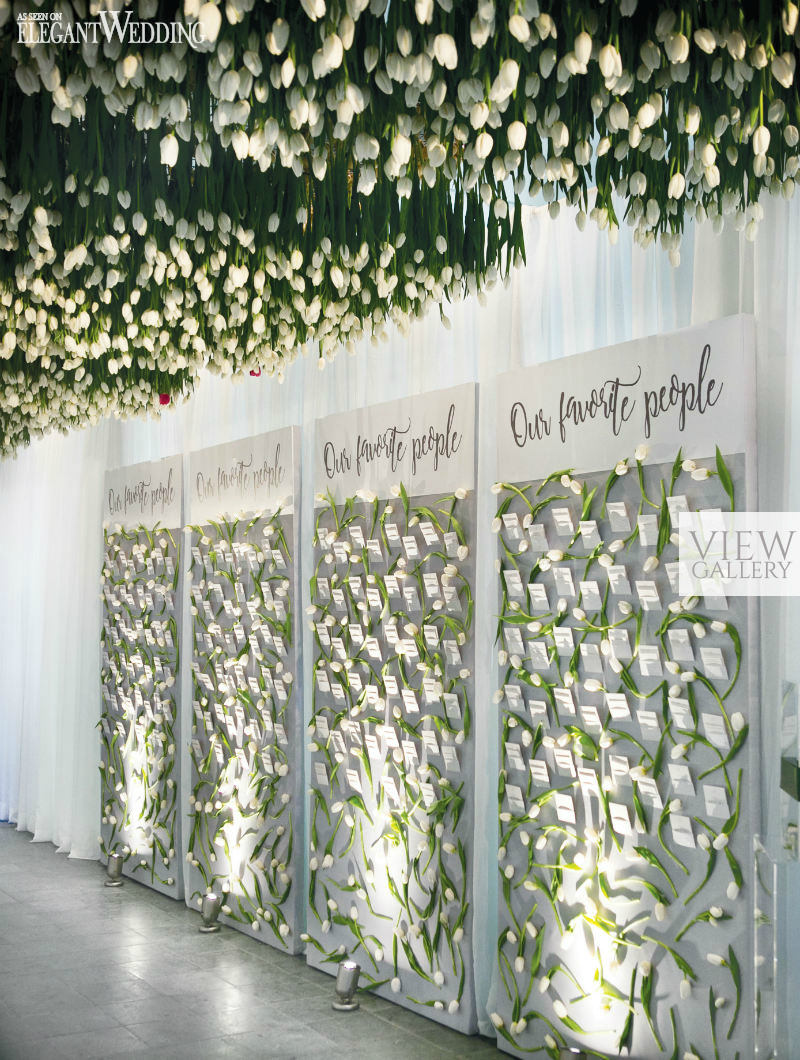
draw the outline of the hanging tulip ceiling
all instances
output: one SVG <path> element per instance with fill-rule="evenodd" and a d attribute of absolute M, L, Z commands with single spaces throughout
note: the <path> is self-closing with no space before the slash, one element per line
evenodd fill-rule
<path fill-rule="evenodd" d="M 76 428 L 110 413 L 123 416 L 157 410 L 159 394 L 177 398 L 190 392 L 201 368 L 239 377 L 263 369 L 280 380 L 299 352 L 313 351 L 321 367 L 344 345 L 406 323 L 429 308 L 492 285 L 524 255 L 519 195 L 542 195 L 555 216 L 562 203 L 573 205 L 580 226 L 590 217 L 613 236 L 628 223 L 643 246 L 658 238 L 675 261 L 687 217 L 732 222 L 754 235 L 762 190 L 791 196 L 798 166 L 797 7 L 793 2 L 752 5 L 696 0 L 671 10 L 631 0 L 546 5 L 535 0 L 298 0 L 234 0 L 224 5 L 187 0 L 183 7 L 143 0 L 120 11 L 121 31 L 70 44 L 99 13 L 78 0 L 58 4 L 47 31 L 17 20 L 34 5 L 0 0 L 0 124 L 0 452 L 10 452 L 46 430 Z M 177 22 L 199 42 L 143 45 L 141 28 L 123 32 L 127 20 Z"/>

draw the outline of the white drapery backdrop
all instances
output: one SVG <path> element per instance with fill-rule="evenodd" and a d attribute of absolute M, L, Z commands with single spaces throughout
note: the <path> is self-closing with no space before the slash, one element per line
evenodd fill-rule
<path fill-rule="evenodd" d="M 731 231 L 716 237 L 708 226 L 687 229 L 679 268 L 672 268 L 662 249 L 634 247 L 629 229 L 622 229 L 616 246 L 592 227 L 580 234 L 569 213 L 553 220 L 542 210 L 526 209 L 527 266 L 516 271 L 508 286 L 445 308 L 452 325 L 445 329 L 437 312 L 375 348 L 364 342 L 353 359 L 343 352 L 320 374 L 313 356 L 292 366 L 282 387 L 262 376 L 237 384 L 214 378 L 205 379 L 192 400 L 156 421 L 103 424 L 65 438 L 49 437 L 0 466 L 0 815 L 76 857 L 96 856 L 99 808 L 98 745 L 101 530 L 103 469 L 184 452 L 287 425 L 302 425 L 304 466 L 310 469 L 314 419 L 322 415 L 474 380 L 480 387 L 479 526 L 478 644 L 491 642 L 490 617 L 484 607 L 494 574 L 488 485 L 494 480 L 494 379 L 503 371 L 740 312 L 756 313 L 758 343 L 760 508 L 800 510 L 800 460 L 794 450 L 800 427 L 800 203 L 769 202 L 756 244 Z M 764 609 L 763 696 L 766 814 L 773 813 L 776 796 L 766 781 L 775 774 L 781 682 L 800 677 L 800 660 L 791 646 L 800 627 L 800 602 Z M 479 1004 L 488 996 L 492 965 L 490 939 L 495 896 L 495 815 L 489 814 L 476 844 L 476 938 L 483 938 L 476 970 Z M 476 804 L 493 804 L 498 756 L 488 655 L 478 673 Z M 313 497 L 306 481 L 303 502 L 307 519 Z"/>

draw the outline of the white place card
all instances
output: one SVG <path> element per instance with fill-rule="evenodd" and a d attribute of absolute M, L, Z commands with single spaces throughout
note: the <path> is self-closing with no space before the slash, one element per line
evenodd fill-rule
<path fill-rule="evenodd" d="M 672 627 L 667 632 L 672 658 L 679 662 L 693 663 L 695 661 L 694 650 L 691 641 L 688 629 Z"/>
<path fill-rule="evenodd" d="M 628 806 L 619 803 L 609 802 L 609 810 L 612 826 L 615 832 L 621 835 L 632 835 L 633 831 Z"/>
<path fill-rule="evenodd" d="M 439 629 L 434 625 L 428 624 L 424 624 L 422 628 L 423 635 L 426 645 L 435 650 L 439 645 Z"/>
<path fill-rule="evenodd" d="M 404 535 L 402 538 L 402 543 L 405 554 L 408 559 L 415 559 L 419 557 L 419 550 L 415 535 Z"/>
<path fill-rule="evenodd" d="M 627 757 L 613 754 L 609 754 L 608 760 L 612 778 L 615 784 L 622 782 L 627 781 L 629 776 L 629 762 Z"/>
<path fill-rule="evenodd" d="M 631 524 L 625 501 L 618 501 L 616 502 L 608 502 L 606 506 L 606 510 L 611 530 L 616 533 L 629 532 L 631 529 Z"/>
<path fill-rule="evenodd" d="M 558 687 L 553 689 L 554 698 L 556 702 L 556 706 L 559 711 L 563 711 L 571 715 L 575 715 L 575 705 L 572 690 L 571 688 L 562 688 Z"/>
<path fill-rule="evenodd" d="M 351 789 L 363 795 L 363 791 L 360 774 L 358 770 L 354 768 L 347 768 L 345 772 L 348 783 Z"/>
<path fill-rule="evenodd" d="M 439 536 L 437 531 L 432 522 L 426 520 L 419 523 L 419 527 L 426 544 L 431 547 L 438 546 L 439 542 Z"/>
<path fill-rule="evenodd" d="M 648 548 L 652 548 L 657 545 L 658 533 L 658 517 L 654 514 L 644 514 L 638 516 L 637 523 L 639 534 L 639 541 L 642 546 Z"/>
<path fill-rule="evenodd" d="M 688 699 L 677 697 L 670 697 L 668 701 L 670 712 L 675 728 L 682 730 L 690 730 L 693 726 L 690 705 Z"/>
<path fill-rule="evenodd" d="M 506 741 L 505 746 L 506 758 L 512 771 L 525 772 L 527 767 L 523 759 L 520 746 L 512 741 Z"/>
<path fill-rule="evenodd" d="M 679 592 L 679 580 L 680 564 L 676 561 L 664 562 L 664 568 L 667 574 L 668 579 L 671 591 L 677 595 Z"/>
<path fill-rule="evenodd" d="M 530 548 L 533 553 L 542 553 L 548 551 L 550 547 L 545 527 L 540 523 L 533 523 L 528 529 L 528 534 L 530 542 Z"/>
<path fill-rule="evenodd" d="M 630 708 L 625 693 L 619 692 L 617 693 L 606 693 L 605 696 L 607 707 L 612 718 L 616 720 L 630 719 Z"/>
<path fill-rule="evenodd" d="M 576 594 L 571 569 L 566 566 L 553 566 L 551 571 L 556 591 L 559 596 L 573 598 Z"/>
<path fill-rule="evenodd" d="M 423 729 L 421 733 L 423 744 L 427 752 L 436 756 L 440 755 L 440 750 L 437 736 L 434 730 L 430 729 Z"/>
<path fill-rule="evenodd" d="M 576 774 L 574 761 L 572 753 L 568 748 L 555 747 L 553 750 L 553 758 L 557 771 L 562 775 L 574 778 Z"/>
<path fill-rule="evenodd" d="M 545 700 L 529 699 L 527 705 L 531 718 L 535 721 L 540 721 L 546 724 L 548 720 L 548 715 L 547 704 Z"/>
<path fill-rule="evenodd" d="M 507 568 L 503 570 L 503 577 L 505 582 L 508 595 L 516 598 L 524 596 L 524 587 L 518 570 L 514 568 Z"/>
<path fill-rule="evenodd" d="M 603 672 L 603 663 L 598 643 L 593 642 L 583 641 L 580 645 L 580 650 L 582 665 L 587 673 L 594 674 Z"/>
<path fill-rule="evenodd" d="M 574 525 L 570 509 L 565 507 L 553 508 L 551 512 L 557 534 L 561 537 L 571 537 L 574 533 Z"/>
<path fill-rule="evenodd" d="M 532 759 L 530 763 L 530 770 L 533 783 L 539 786 L 550 787 L 550 779 L 548 767 L 545 761 L 538 759 Z"/>
<path fill-rule="evenodd" d="M 518 626 L 510 625 L 506 625 L 503 632 L 506 648 L 509 653 L 521 655 L 525 652 L 522 636 Z"/>
<path fill-rule="evenodd" d="M 580 581 L 579 586 L 581 597 L 581 604 L 584 610 L 590 613 L 599 610 L 602 605 L 602 598 L 600 592 L 598 581 L 588 580 L 590 581 Z"/>
<path fill-rule="evenodd" d="M 668 768 L 673 792 L 677 795 L 687 795 L 692 796 L 696 793 L 690 770 L 688 766 L 682 763 L 669 763 Z"/>
<path fill-rule="evenodd" d="M 627 568 L 623 565 L 615 564 L 607 568 L 607 574 L 611 592 L 616 595 L 627 596 L 631 594 L 630 584 L 627 575 Z"/>
<path fill-rule="evenodd" d="M 640 672 L 643 677 L 653 677 L 662 676 L 662 668 L 660 650 L 658 646 L 653 644 L 644 644 L 640 643 L 638 650 L 638 659 Z"/>
<path fill-rule="evenodd" d="M 663 801 L 660 794 L 657 783 L 652 777 L 643 777 L 637 781 L 637 787 L 639 792 L 643 799 L 647 801 L 654 807 L 660 811 L 663 807 Z"/>
<path fill-rule="evenodd" d="M 407 713 L 419 713 L 419 706 L 416 694 L 413 689 L 405 688 L 402 691 L 402 698 L 404 707 Z"/>
<path fill-rule="evenodd" d="M 574 649 L 574 637 L 572 628 L 568 626 L 554 626 L 553 633 L 557 651 L 559 656 L 567 656 L 571 655 Z"/>
<path fill-rule="evenodd" d="M 729 819 L 730 813 L 726 790 L 724 788 L 712 785 L 704 784 L 702 787 L 705 805 L 706 813 L 709 817 L 725 820 Z"/>
<path fill-rule="evenodd" d="M 459 545 L 459 541 L 457 533 L 454 531 L 450 531 L 444 533 L 445 552 L 448 557 L 453 558 L 457 556 Z"/>
<path fill-rule="evenodd" d="M 435 572 L 427 572 L 423 574 L 423 585 L 426 596 L 431 599 L 436 599 L 441 597 L 441 591 L 438 574 Z"/>
<path fill-rule="evenodd" d="M 706 677 L 713 681 L 716 680 L 728 680 L 728 672 L 722 650 L 720 648 L 712 646 L 700 646 L 700 652 L 703 669 Z"/>
<path fill-rule="evenodd" d="M 629 633 L 627 629 L 617 627 L 608 631 L 608 637 L 612 652 L 615 658 L 623 662 L 629 661 L 632 657 L 632 652 Z"/>
<path fill-rule="evenodd" d="M 716 747 L 727 750 L 730 746 L 727 732 L 724 721 L 721 715 L 708 713 L 701 713 L 700 718 L 701 724 L 705 737 Z"/>
<path fill-rule="evenodd" d="M 656 582 L 651 580 L 637 580 L 635 584 L 637 594 L 644 610 L 658 610 L 662 607 Z"/>
<path fill-rule="evenodd" d="M 694 849 L 695 843 L 692 827 L 691 818 L 685 815 L 672 813 L 669 818 L 673 841 L 679 846 Z"/>
<path fill-rule="evenodd" d="M 539 639 L 530 641 L 528 645 L 528 653 L 533 667 L 537 670 L 545 670 L 549 668 L 551 663 L 547 647 L 544 641 Z"/>
<path fill-rule="evenodd" d="M 593 769 L 584 766 L 578 768 L 577 772 L 579 781 L 583 794 L 587 796 L 593 796 L 600 799 L 600 789 L 597 774 Z"/>
<path fill-rule="evenodd" d="M 667 498 L 667 505 L 672 524 L 677 528 L 679 515 L 683 512 L 687 512 L 690 510 L 686 495 L 674 495 Z"/>
<path fill-rule="evenodd" d="M 521 788 L 516 785 L 511 784 L 507 784 L 505 788 L 505 793 L 509 808 L 515 814 L 520 815 L 525 812 L 525 804 Z"/>
<path fill-rule="evenodd" d="M 462 716 L 458 695 L 454 693 L 443 693 L 442 699 L 445 710 L 445 714 L 450 721 L 456 722 L 460 721 Z"/>
<path fill-rule="evenodd" d="M 596 706 L 592 705 L 579 705 L 579 711 L 585 728 L 590 731 L 600 731 L 602 728 L 602 722 Z"/>
<path fill-rule="evenodd" d="M 442 743 L 441 751 L 446 772 L 453 773 L 460 773 L 460 764 L 456 747 L 451 744 Z"/>
<path fill-rule="evenodd" d="M 636 713 L 636 717 L 641 729 L 642 736 L 644 740 L 657 741 L 660 739 L 662 731 L 658 715 L 655 711 L 644 709 L 639 709 Z"/>
<path fill-rule="evenodd" d="M 557 792 L 554 797 L 555 808 L 557 817 L 560 822 L 573 825 L 576 823 L 576 817 L 573 797 L 569 793 L 563 792 Z"/>
<path fill-rule="evenodd" d="M 598 530 L 597 522 L 595 520 L 579 521 L 579 529 L 584 547 L 591 549 L 600 543 L 601 539 Z"/>
<path fill-rule="evenodd" d="M 421 609 L 419 597 L 416 586 L 411 584 L 405 584 L 403 587 L 403 597 L 406 610 L 410 613 L 419 612 Z"/>
<path fill-rule="evenodd" d="M 508 683 L 504 685 L 504 694 L 510 708 L 515 711 L 522 711 L 522 696 L 520 687 L 512 683 Z"/>

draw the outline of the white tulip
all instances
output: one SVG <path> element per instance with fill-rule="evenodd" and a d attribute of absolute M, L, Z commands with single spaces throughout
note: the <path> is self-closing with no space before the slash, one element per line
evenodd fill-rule
<path fill-rule="evenodd" d="M 773 77 L 786 89 L 790 89 L 793 84 L 796 65 L 796 56 L 790 52 L 785 52 L 774 57 L 771 64 L 771 72 Z"/>
<path fill-rule="evenodd" d="M 160 156 L 161 164 L 165 165 L 171 168 L 177 163 L 179 150 L 179 146 L 178 141 L 174 133 L 170 133 L 161 139 L 160 144 Z"/>
<path fill-rule="evenodd" d="M 716 47 L 716 38 L 714 33 L 710 29 L 700 28 L 695 31 L 693 37 L 695 43 L 701 50 L 707 54 L 712 54 Z"/>
<path fill-rule="evenodd" d="M 433 49 L 434 53 L 434 57 L 439 64 L 447 69 L 452 70 L 456 69 L 458 62 L 458 53 L 456 44 L 454 38 L 448 34 L 438 34 L 434 39 Z"/>
<path fill-rule="evenodd" d="M 494 141 L 492 137 L 488 132 L 484 131 L 478 137 L 475 144 L 475 153 L 478 158 L 482 160 L 488 157 L 492 149 Z"/>
<path fill-rule="evenodd" d="M 510 16 L 508 23 L 508 28 L 510 35 L 523 44 L 529 40 L 531 33 L 529 23 L 522 14 L 516 13 Z"/>
<path fill-rule="evenodd" d="M 679 199 L 683 196 L 686 182 L 683 174 L 677 171 L 670 179 L 668 187 L 668 198 L 673 199 Z"/>
<path fill-rule="evenodd" d="M 222 22 L 222 16 L 216 4 L 207 1 L 200 8 L 197 19 L 199 35 L 204 42 L 211 44 L 215 43 L 218 37 Z"/>
<path fill-rule="evenodd" d="M 689 54 L 689 42 L 685 35 L 679 33 L 677 34 L 669 34 L 664 44 L 665 50 L 669 59 L 672 64 L 680 64 L 687 61 Z"/>
<path fill-rule="evenodd" d="M 614 76 L 617 69 L 620 57 L 615 47 L 610 44 L 606 44 L 600 51 L 598 57 L 598 63 L 601 73 L 606 80 Z"/>
<path fill-rule="evenodd" d="M 754 132 L 752 138 L 753 149 L 756 155 L 765 155 L 769 147 L 771 136 L 769 129 L 763 125 L 759 125 Z"/>
<path fill-rule="evenodd" d="M 312 21 L 316 21 L 324 17 L 326 10 L 325 0 L 300 0 L 301 5 L 306 14 Z"/>
<path fill-rule="evenodd" d="M 510 147 L 514 150 L 521 151 L 524 149 L 527 137 L 527 130 L 523 122 L 516 120 L 507 128 L 507 134 Z"/>

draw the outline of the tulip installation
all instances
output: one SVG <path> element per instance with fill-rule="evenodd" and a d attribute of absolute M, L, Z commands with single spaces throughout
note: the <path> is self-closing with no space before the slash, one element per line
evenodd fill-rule
<path fill-rule="evenodd" d="M 539 1052 L 557 1059 L 563 1047 L 580 1048 L 599 1058 L 618 1055 L 692 1057 L 750 1055 L 753 1040 L 749 910 L 751 875 L 747 702 L 748 660 L 739 631 L 747 626 L 746 602 L 678 597 L 676 518 L 680 510 L 732 509 L 745 464 L 739 455 L 702 467 L 678 454 L 673 465 L 646 466 L 644 446 L 610 472 L 576 478 L 568 468 L 533 483 L 498 484 L 497 534 L 502 605 L 497 630 L 500 688 L 496 694 L 503 751 L 499 796 L 500 930 L 496 945 L 500 982 L 493 1018 L 502 1048 L 518 1056 Z"/>
<path fill-rule="evenodd" d="M 309 907 L 307 937 L 309 962 L 330 971 L 349 956 L 361 964 L 361 984 L 459 1029 L 474 1029 L 471 953 L 471 857 L 468 842 L 472 832 L 473 593 L 470 534 L 474 521 L 474 493 L 413 500 L 400 485 L 389 502 L 365 495 L 336 504 L 330 497 L 317 513 L 315 531 L 316 565 L 311 584 L 310 622 L 315 642 L 312 697 Z"/>
<path fill-rule="evenodd" d="M 192 526 L 191 590 L 193 623 L 193 712 L 187 890 L 199 908 L 206 893 L 222 894 L 222 921 L 292 953 L 299 947 L 295 909 L 298 899 L 294 880 L 298 850 L 293 797 L 296 724 L 294 604 L 292 564 L 294 519 L 278 510 Z"/>
<path fill-rule="evenodd" d="M 86 4 L 64 0 L 52 21 L 27 18 L 25 5 L 0 4 L 0 453 L 10 452 L 46 431 L 95 423 L 101 416 L 155 413 L 189 393 L 203 368 L 239 378 L 262 369 L 275 378 L 309 345 L 321 366 L 361 336 L 382 336 L 433 306 L 489 287 L 525 255 L 520 196 L 542 194 L 554 216 L 566 202 L 582 226 L 589 216 L 614 239 L 625 222 L 643 246 L 659 239 L 675 262 L 687 220 L 730 221 L 754 237 L 764 192 L 792 197 L 798 166 L 796 59 L 800 34 L 797 3 L 681 3 L 674 10 L 630 0 L 583 0 L 545 12 L 535 0 L 507 3 L 479 0 L 466 11 L 451 0 L 303 0 L 299 3 L 184 0 L 176 16 L 184 33 L 167 44 L 142 44 L 163 6 L 149 0 L 123 4 L 119 25 L 104 11 L 84 44 Z"/>
<path fill-rule="evenodd" d="M 102 577 L 103 584 L 102 683 L 103 709 L 99 725 L 102 735 L 101 785 L 102 803 L 101 850 L 105 856 L 115 853 L 124 856 L 124 873 L 176 898 L 182 894 L 180 821 L 178 811 L 178 721 L 175 678 L 179 670 L 179 640 L 177 614 L 180 548 L 174 532 L 158 527 L 118 528 L 105 530 L 105 556 Z"/>

